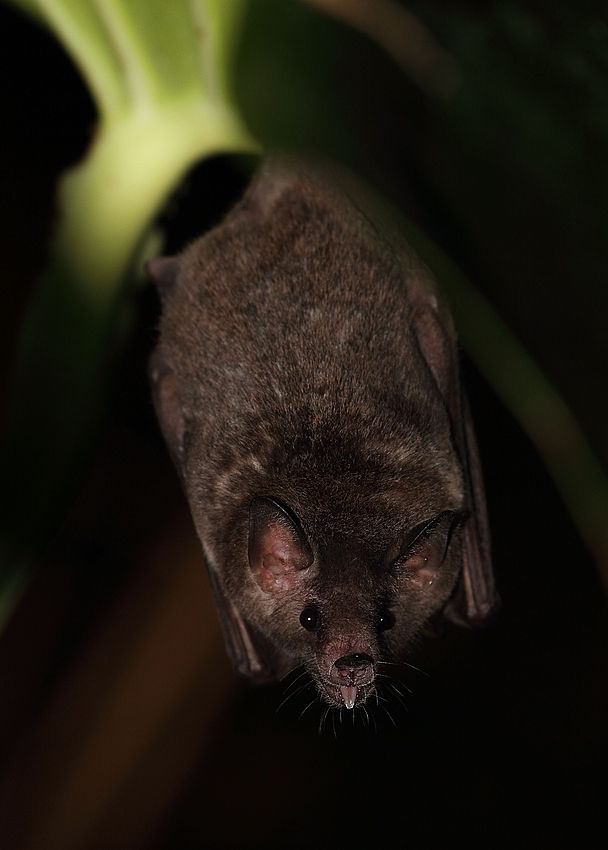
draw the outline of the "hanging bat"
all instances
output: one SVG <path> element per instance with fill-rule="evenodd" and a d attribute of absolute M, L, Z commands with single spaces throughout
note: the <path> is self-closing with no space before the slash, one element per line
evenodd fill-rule
<path fill-rule="evenodd" d="M 266 162 L 244 197 L 220 224 L 176 257 L 155 259 L 148 267 L 162 300 L 159 341 L 151 356 L 149 373 L 157 417 L 190 505 L 210 575 L 230 657 L 237 671 L 253 685 L 272 681 L 304 664 L 327 703 L 350 708 L 365 702 L 374 691 L 379 662 L 401 659 L 430 618 L 481 626 L 496 607 L 483 483 L 473 428 L 459 379 L 459 358 L 451 318 L 427 269 L 389 228 L 375 221 L 348 182 L 324 167 L 279 159 Z"/>

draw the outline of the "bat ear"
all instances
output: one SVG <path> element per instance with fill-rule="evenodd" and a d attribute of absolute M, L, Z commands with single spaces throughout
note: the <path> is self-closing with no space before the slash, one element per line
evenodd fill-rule
<path fill-rule="evenodd" d="M 463 526 L 463 570 L 457 591 L 442 612 L 446 618 L 461 625 L 480 626 L 489 620 L 498 603 L 491 562 L 489 527 L 481 467 L 473 425 L 467 401 L 460 384 L 458 355 L 449 319 L 440 318 L 439 309 L 434 301 L 414 308 L 413 325 L 420 349 L 445 401 L 451 422 L 453 442 L 462 467 L 465 485 L 468 516 Z"/>
<path fill-rule="evenodd" d="M 405 572 L 409 583 L 422 590 L 431 585 L 434 581 L 445 559 L 452 530 L 459 518 L 453 511 L 446 511 L 417 530 L 413 539 L 405 551 L 396 561 L 393 568 L 397 573 Z"/>
<path fill-rule="evenodd" d="M 271 498 L 255 498 L 250 505 L 249 518 L 249 561 L 254 576 L 261 589 L 266 593 L 289 591 L 304 573 L 313 560 L 312 552 L 296 518 Z M 285 660 L 279 650 L 268 643 L 242 615 L 236 606 L 225 594 L 214 570 L 209 570 L 212 586 L 222 625 L 228 653 L 237 672 L 251 684 L 260 685 L 273 681 L 285 671 Z"/>
<path fill-rule="evenodd" d="M 145 264 L 146 271 L 156 288 L 162 304 L 164 304 L 175 286 L 179 269 L 179 259 L 176 257 L 159 257 L 150 261 Z"/>
<path fill-rule="evenodd" d="M 278 503 L 269 498 L 256 498 L 251 502 L 249 516 L 249 562 L 253 575 L 261 589 L 266 593 L 272 593 L 288 591 L 299 581 L 313 560 L 312 552 L 297 519 Z"/>
<path fill-rule="evenodd" d="M 148 366 L 148 373 L 155 410 L 164 437 L 174 463 L 180 475 L 182 475 L 182 466 L 184 442 L 185 423 L 179 399 L 176 379 L 161 350 L 157 347 L 150 356 Z"/>

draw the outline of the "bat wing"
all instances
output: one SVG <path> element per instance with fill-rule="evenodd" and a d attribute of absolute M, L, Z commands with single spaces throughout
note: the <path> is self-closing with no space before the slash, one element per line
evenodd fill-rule
<path fill-rule="evenodd" d="M 245 679 L 250 685 L 262 685 L 275 681 L 277 677 L 277 672 L 274 666 L 266 660 L 267 655 L 259 645 L 259 638 L 243 617 L 235 605 L 225 594 L 214 571 L 209 569 L 209 574 L 229 656 L 237 673 Z"/>
<path fill-rule="evenodd" d="M 480 626 L 489 620 L 498 603 L 491 560 L 490 537 L 482 472 L 474 429 L 467 399 L 461 387 L 458 352 L 449 314 L 441 305 L 431 288 L 423 278 L 413 285 L 414 307 L 412 324 L 422 353 L 445 401 L 451 424 L 453 442 L 461 464 L 465 487 L 467 516 L 463 530 L 463 565 L 461 578 L 456 593 L 444 608 L 443 615 L 451 621 L 461 625 Z"/>
<path fill-rule="evenodd" d="M 490 619 L 498 604 L 498 598 L 495 588 L 491 558 L 489 526 L 482 472 L 474 429 L 467 398 L 459 385 L 459 401 L 457 409 L 450 411 L 455 445 L 462 464 L 467 489 L 469 515 L 464 526 L 463 549 L 463 568 L 461 581 L 456 594 L 444 609 L 444 615 L 453 622 L 475 626 L 483 625 Z"/>

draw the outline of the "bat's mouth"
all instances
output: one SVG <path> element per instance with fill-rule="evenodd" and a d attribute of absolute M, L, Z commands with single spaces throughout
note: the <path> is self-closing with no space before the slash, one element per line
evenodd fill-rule
<path fill-rule="evenodd" d="M 357 651 L 342 655 L 334 660 L 329 669 L 329 676 L 321 675 L 321 683 L 327 699 L 332 704 L 352 710 L 357 704 L 363 704 L 367 699 L 374 688 L 375 672 L 374 656 L 365 651 Z"/>
<path fill-rule="evenodd" d="M 344 685 L 339 687 L 340 695 L 346 708 L 351 709 L 353 708 L 357 700 L 359 688 L 353 685 Z"/>
<path fill-rule="evenodd" d="M 364 704 L 374 690 L 374 677 L 362 684 L 358 684 L 348 683 L 339 685 L 324 678 L 321 682 L 321 689 L 324 696 L 329 703 L 333 705 L 353 710 L 355 706 Z"/>

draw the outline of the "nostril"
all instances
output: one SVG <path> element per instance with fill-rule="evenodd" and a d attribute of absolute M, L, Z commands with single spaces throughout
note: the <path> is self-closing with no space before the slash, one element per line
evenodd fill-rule
<path fill-rule="evenodd" d="M 344 655 L 334 662 L 334 666 L 340 679 L 347 679 L 350 681 L 359 681 L 368 677 L 375 660 L 372 657 L 361 652 L 355 652 L 350 655 Z"/>
<path fill-rule="evenodd" d="M 354 652 L 350 655 L 344 655 L 335 662 L 336 667 L 340 668 L 345 667 L 350 670 L 356 670 L 362 667 L 368 667 L 374 663 L 374 659 L 369 655 L 365 655 L 361 652 Z"/>
<path fill-rule="evenodd" d="M 351 657 L 353 661 L 354 665 L 359 667 L 366 666 L 373 664 L 373 659 L 369 655 L 363 654 L 353 654 Z"/>

